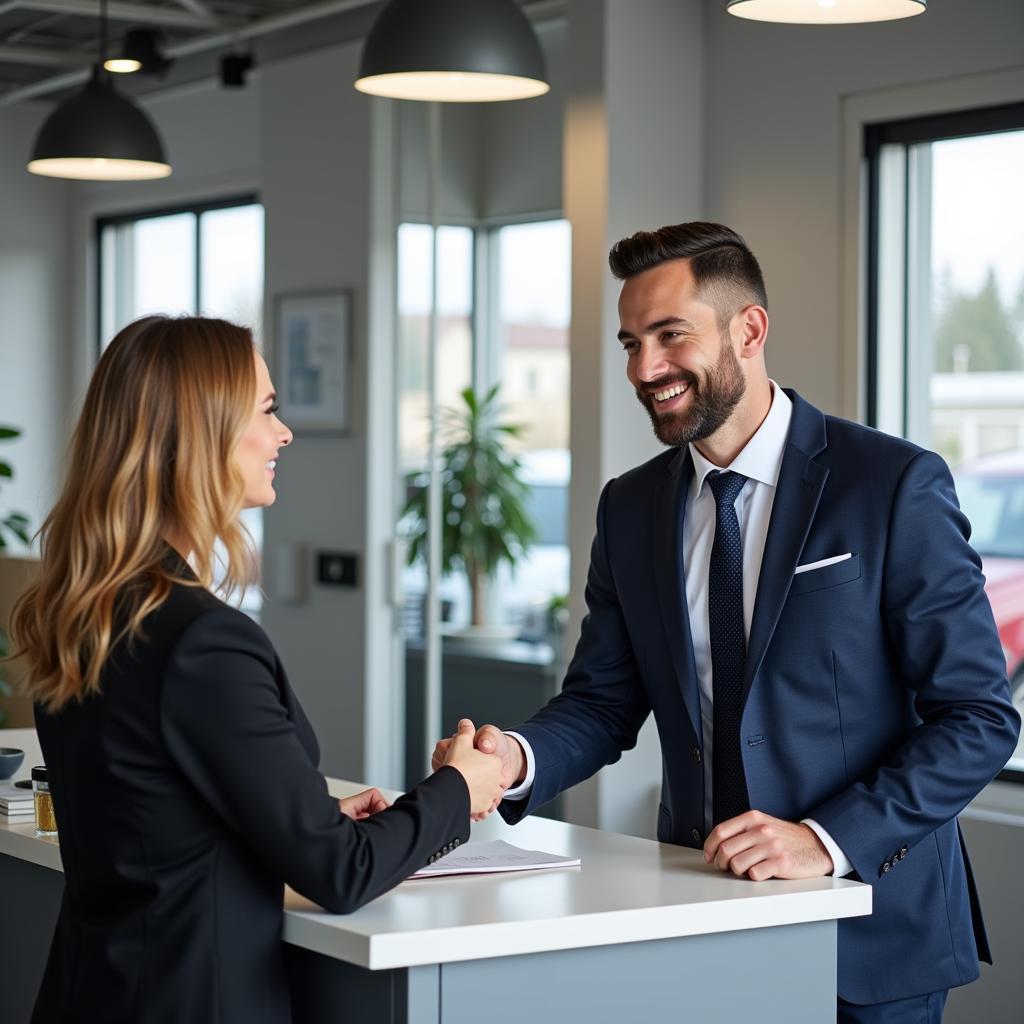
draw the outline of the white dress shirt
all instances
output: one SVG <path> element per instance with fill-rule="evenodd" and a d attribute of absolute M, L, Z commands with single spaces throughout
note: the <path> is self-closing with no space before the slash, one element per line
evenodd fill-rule
<path fill-rule="evenodd" d="M 683 534 L 686 600 L 699 688 L 702 728 L 704 779 L 705 835 L 712 829 L 713 785 L 713 691 L 708 612 L 708 580 L 710 559 L 716 530 L 716 502 L 706 478 L 713 470 L 734 471 L 748 478 L 734 503 L 743 544 L 743 607 L 745 636 L 749 636 L 764 549 L 792 413 L 792 403 L 780 387 L 772 383 L 773 399 L 767 416 L 753 436 L 728 467 L 718 467 L 705 458 L 692 443 L 688 446 L 695 470 L 686 499 Z M 810 818 L 803 821 L 814 830 L 832 857 L 836 877 L 848 874 L 853 867 L 826 830 Z M 506 799 L 520 799 L 529 793 L 535 773 L 535 759 L 527 741 L 519 734 L 510 732 L 522 745 L 527 761 L 527 773 L 521 786 L 506 791 Z"/>

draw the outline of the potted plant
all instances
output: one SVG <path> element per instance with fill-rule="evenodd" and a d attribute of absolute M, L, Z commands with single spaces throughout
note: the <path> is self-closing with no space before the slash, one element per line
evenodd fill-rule
<path fill-rule="evenodd" d="M 27 546 L 31 543 L 28 531 L 28 517 L 22 513 L 10 512 L 0 519 L 0 551 L 6 551 L 8 538 L 14 536 Z M 11 427 L 0 426 L 0 440 L 11 440 L 20 436 L 20 431 Z M 11 467 L 6 461 L 0 460 L 0 479 L 12 479 L 13 471 Z"/>
<path fill-rule="evenodd" d="M 461 391 L 462 406 L 443 409 L 441 423 L 442 573 L 460 570 L 466 574 L 470 590 L 472 627 L 486 627 L 486 583 L 503 561 L 514 567 L 536 538 L 536 529 L 525 508 L 530 487 L 522 480 L 520 460 L 507 449 L 507 441 L 521 435 L 522 425 L 500 422 L 502 409 L 498 402 L 499 385 L 493 386 L 481 399 L 471 387 Z M 427 472 L 415 471 L 406 476 L 408 499 L 402 513 L 408 525 L 408 564 L 426 557 L 427 531 Z"/>
<path fill-rule="evenodd" d="M 18 538 L 26 547 L 30 544 L 27 515 L 11 511 L 4 516 L 0 510 L 0 554 L 7 550 L 9 537 Z M 7 639 L 4 630 L 7 624 L 0 620 L 0 698 L 11 697 L 11 689 L 5 678 L 3 661 L 8 655 Z M 11 440 L 20 436 L 20 431 L 11 427 L 0 426 L 0 440 Z M 11 467 L 5 460 L 0 460 L 0 479 L 11 479 L 14 475 Z M 0 727 L 4 726 L 7 716 L 5 709 L 0 705 Z"/>

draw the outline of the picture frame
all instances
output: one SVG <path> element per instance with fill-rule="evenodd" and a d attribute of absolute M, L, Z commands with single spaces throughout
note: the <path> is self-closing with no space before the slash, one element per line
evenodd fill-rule
<path fill-rule="evenodd" d="M 280 294 L 275 301 L 274 332 L 275 378 L 280 419 L 296 433 L 344 435 L 350 433 L 351 351 L 351 293 L 344 289 Z"/>

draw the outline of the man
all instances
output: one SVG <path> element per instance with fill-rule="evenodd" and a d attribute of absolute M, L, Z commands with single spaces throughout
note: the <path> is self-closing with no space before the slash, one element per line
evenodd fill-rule
<path fill-rule="evenodd" d="M 902 440 L 827 415 L 769 379 L 763 356 L 769 321 L 761 268 L 741 237 L 721 224 L 689 223 L 636 234 L 611 249 L 611 269 L 623 283 L 618 309 L 629 380 L 668 451 L 606 485 L 600 500 L 586 594 L 589 612 L 561 694 L 512 734 L 487 725 L 477 733 L 477 745 L 502 757 L 509 788 L 499 810 L 511 823 L 621 756 L 653 709 L 659 731 L 664 766 L 658 840 L 699 848 L 719 868 L 753 879 L 851 875 L 874 886 L 872 916 L 839 921 L 838 1012 L 840 1022 L 940 1021 L 948 988 L 972 981 L 989 952 L 971 873 L 955 816 L 1001 768 L 1013 750 L 1021 723 L 1009 700 L 1004 664 L 980 569 L 947 467 L 939 457 Z"/>

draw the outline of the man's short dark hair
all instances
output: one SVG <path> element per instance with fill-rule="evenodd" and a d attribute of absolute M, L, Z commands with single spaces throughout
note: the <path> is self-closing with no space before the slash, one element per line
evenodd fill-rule
<path fill-rule="evenodd" d="M 616 243 L 609 252 L 609 265 L 614 276 L 622 281 L 671 260 L 688 258 L 699 293 L 715 308 L 720 324 L 723 328 L 737 310 L 751 303 L 767 308 L 767 297 L 762 273 L 758 261 L 740 235 L 726 226 L 710 222 L 689 222 L 681 224 L 665 226 L 653 231 L 641 231 Z"/>

